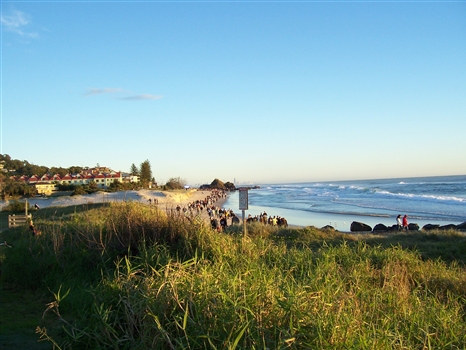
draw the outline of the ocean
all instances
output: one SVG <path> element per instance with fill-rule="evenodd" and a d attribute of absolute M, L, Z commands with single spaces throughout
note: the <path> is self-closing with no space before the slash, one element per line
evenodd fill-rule
<path fill-rule="evenodd" d="M 268 184 L 260 185 L 260 189 L 249 189 L 248 194 L 249 207 L 245 214 L 255 216 L 265 211 L 268 215 L 285 217 L 290 225 L 322 227 L 326 225 L 330 225 L 341 231 L 350 231 L 351 221 L 357 221 L 365 223 L 373 227 L 379 223 L 389 226 L 396 224 L 396 216 L 408 214 L 409 223 L 416 223 L 421 227 L 428 223 L 444 225 L 449 224 L 459 224 L 466 221 L 466 175 L 461 176 L 446 176 L 369 180 Z M 226 209 L 230 208 L 241 217 L 241 210 L 239 210 L 239 194 L 235 192 L 229 196 L 224 205 Z"/>

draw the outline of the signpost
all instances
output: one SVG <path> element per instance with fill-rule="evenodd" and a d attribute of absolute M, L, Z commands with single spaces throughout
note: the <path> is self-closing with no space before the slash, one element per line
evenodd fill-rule
<path fill-rule="evenodd" d="M 245 210 L 248 210 L 248 188 L 239 188 L 239 209 L 242 210 L 242 218 L 243 222 L 244 236 L 246 236 L 246 227 Z"/>

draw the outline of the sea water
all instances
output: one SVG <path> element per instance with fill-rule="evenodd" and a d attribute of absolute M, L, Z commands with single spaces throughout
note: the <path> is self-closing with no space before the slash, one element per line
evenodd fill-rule
<path fill-rule="evenodd" d="M 268 215 L 285 217 L 290 225 L 319 227 L 330 225 L 341 231 L 349 231 L 351 222 L 356 221 L 363 222 L 373 227 L 379 223 L 389 226 L 396 224 L 397 215 L 408 215 L 409 223 L 416 223 L 421 227 L 427 223 L 444 225 L 449 224 L 458 224 L 466 221 L 466 176 L 442 176 L 440 177 L 426 177 L 371 180 L 269 184 L 260 185 L 260 189 L 249 189 L 248 194 L 249 209 L 244 214 L 255 216 L 265 211 Z M 223 207 L 232 209 L 241 216 L 237 192 L 230 195 Z"/>

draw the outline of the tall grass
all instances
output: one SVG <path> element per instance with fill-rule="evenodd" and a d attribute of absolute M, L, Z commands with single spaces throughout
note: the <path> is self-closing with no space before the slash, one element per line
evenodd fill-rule
<path fill-rule="evenodd" d="M 42 223 L 42 236 L 34 238 L 23 233 L 2 263 L 2 280 L 22 285 L 26 288 L 50 288 L 55 294 L 53 309 L 63 322 L 66 334 L 57 333 L 62 348 L 85 349 L 372 349 L 462 349 L 466 343 L 465 299 L 466 293 L 466 278 L 463 265 L 452 260 L 442 260 L 432 254 L 417 251 L 413 244 L 407 250 L 400 244 L 382 245 L 380 238 L 351 236 L 309 228 L 297 230 L 268 228 L 257 225 L 248 227 L 249 237 L 243 237 L 240 228 L 232 228 L 228 234 L 219 234 L 203 224 L 134 203 L 126 203 L 75 214 L 67 220 L 49 220 Z M 26 264 L 37 263 L 30 277 L 33 283 L 16 276 L 11 269 L 18 269 L 21 274 L 28 268 L 13 262 L 27 251 L 31 254 Z M 446 236 L 439 235 L 438 242 L 455 241 L 456 246 L 464 244 L 464 237 L 451 233 Z M 57 290 L 69 291 L 67 298 L 57 297 Z"/>

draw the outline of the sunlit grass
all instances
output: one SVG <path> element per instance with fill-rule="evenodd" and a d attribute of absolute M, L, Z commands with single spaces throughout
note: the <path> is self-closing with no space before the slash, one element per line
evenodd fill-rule
<path fill-rule="evenodd" d="M 466 341 L 465 303 L 466 277 L 464 266 L 466 237 L 455 231 L 386 236 L 345 234 L 313 228 L 281 229 L 255 225 L 248 226 L 248 236 L 244 237 L 241 226 L 220 234 L 201 223 L 136 203 L 122 203 L 85 211 L 45 217 L 37 222 L 42 231 L 42 236 L 32 237 L 25 231 L 8 232 L 15 246 L 2 259 L 2 280 L 28 289 L 51 290 L 59 300 L 53 300 L 56 313 L 60 315 L 66 333 L 41 328 L 42 336 L 57 342 L 62 348 L 123 349 L 344 349 L 416 349 L 463 348 Z M 59 291 L 70 291 L 65 299 Z"/>

